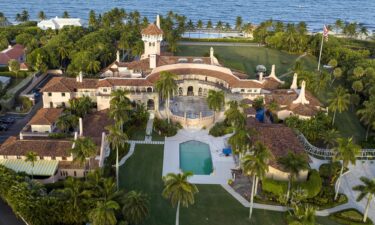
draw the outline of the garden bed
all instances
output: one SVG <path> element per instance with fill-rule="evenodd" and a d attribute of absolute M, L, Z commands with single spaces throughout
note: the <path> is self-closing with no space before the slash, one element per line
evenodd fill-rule
<path fill-rule="evenodd" d="M 373 225 L 373 222 L 368 217 L 366 222 L 363 222 L 363 214 L 358 211 L 354 209 L 349 209 L 338 212 L 337 212 L 329 216 L 331 219 L 339 223 L 351 225 Z"/>

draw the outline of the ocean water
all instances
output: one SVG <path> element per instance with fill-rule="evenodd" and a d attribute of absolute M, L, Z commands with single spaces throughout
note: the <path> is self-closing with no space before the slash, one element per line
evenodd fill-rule
<path fill-rule="evenodd" d="M 0 0 L 0 12 L 2 12 L 8 17 L 10 21 L 14 21 L 15 15 L 25 9 L 29 11 L 31 19 L 36 19 L 38 12 L 42 10 L 46 13 L 48 17 L 62 16 L 64 11 L 68 11 L 71 17 L 77 17 L 87 20 L 89 11 L 92 9 L 99 13 L 102 13 L 116 7 L 123 8 L 127 11 L 138 10 L 142 15 L 153 19 L 157 13 L 164 14 L 171 10 L 175 12 L 183 14 L 194 21 L 201 19 L 204 21 L 211 19 L 214 23 L 219 20 L 233 24 L 235 20 L 236 16 L 242 16 L 244 22 L 251 22 L 256 24 L 268 19 L 280 20 L 284 22 L 296 22 L 303 21 L 307 22 L 310 30 L 315 31 L 320 30 L 323 24 L 335 23 L 333 22 L 339 18 L 349 22 L 355 21 L 364 25 L 371 30 L 375 30 L 375 0 Z"/>

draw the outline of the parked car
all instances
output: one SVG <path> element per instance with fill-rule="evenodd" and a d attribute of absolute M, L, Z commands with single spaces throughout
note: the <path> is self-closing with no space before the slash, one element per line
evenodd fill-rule
<path fill-rule="evenodd" d="M 16 120 L 14 118 L 10 117 L 5 117 L 7 118 L 0 118 L 0 123 L 7 124 L 11 124 L 15 123 Z"/>

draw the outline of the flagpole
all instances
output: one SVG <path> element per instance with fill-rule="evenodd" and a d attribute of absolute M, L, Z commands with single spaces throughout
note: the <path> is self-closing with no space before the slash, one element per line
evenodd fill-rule
<path fill-rule="evenodd" d="M 318 69 L 317 67 L 318 71 L 320 71 L 320 67 L 321 59 L 322 52 L 324 40 L 324 34 L 322 33 L 321 45 L 320 50 L 319 58 L 318 63 Z"/>

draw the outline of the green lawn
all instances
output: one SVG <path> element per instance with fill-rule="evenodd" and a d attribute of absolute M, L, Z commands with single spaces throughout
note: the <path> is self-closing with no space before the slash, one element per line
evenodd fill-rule
<path fill-rule="evenodd" d="M 165 137 L 158 134 L 157 132 L 153 131 L 152 132 L 152 141 L 164 141 L 165 139 Z"/>
<path fill-rule="evenodd" d="M 276 74 L 280 75 L 290 71 L 294 64 L 296 59 L 300 55 L 295 55 L 280 51 L 263 47 L 238 47 L 214 46 L 215 54 L 218 54 L 219 60 L 222 63 L 227 67 L 243 71 L 250 75 L 251 78 L 253 78 L 255 74 L 255 70 L 256 66 L 261 64 L 266 66 L 270 73 L 272 63 L 276 65 Z M 183 56 L 203 56 L 209 52 L 210 46 L 178 46 L 178 50 L 176 54 Z M 310 69 L 315 69 L 317 64 L 315 58 L 311 56 L 307 56 L 302 59 L 305 68 Z"/>
<path fill-rule="evenodd" d="M 200 193 L 196 195 L 196 203 L 188 208 L 182 208 L 180 216 L 181 225 L 243 225 L 251 224 L 274 225 L 281 225 L 285 224 L 285 219 L 283 213 L 255 209 L 251 223 L 247 218 L 248 210 L 239 203 L 219 185 L 197 185 Z M 144 225 L 159 225 L 174 224 L 175 214 L 175 210 L 171 207 L 170 203 L 161 196 L 163 185 L 161 178 L 162 173 L 163 153 L 163 145 L 136 145 L 135 152 L 133 156 L 120 169 L 120 184 L 127 190 L 141 190 L 149 195 L 151 204 L 150 211 L 150 215 L 144 223 Z M 328 218 L 318 218 L 319 224 L 338 225 L 338 223 L 333 222 Z"/>
<path fill-rule="evenodd" d="M 145 127 L 141 127 L 138 129 L 132 129 L 129 139 L 132 140 L 145 140 L 146 130 L 146 128 Z"/>

